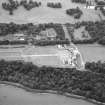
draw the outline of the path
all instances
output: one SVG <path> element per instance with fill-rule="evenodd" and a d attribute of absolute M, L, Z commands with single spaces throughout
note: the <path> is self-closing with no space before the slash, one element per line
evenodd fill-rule
<path fill-rule="evenodd" d="M 68 31 L 66 26 L 63 24 L 62 25 L 63 29 L 65 33 L 65 36 L 68 40 L 69 38 L 70 44 L 70 46 L 74 48 L 76 50 L 78 51 L 76 52 L 79 52 L 77 47 L 78 46 L 76 46 L 71 42 L 71 38 Z M 79 64 L 80 68 L 79 70 L 83 70 L 84 68 L 84 64 L 83 59 L 81 54 L 79 53 L 80 57 L 79 55 L 79 60 L 77 57 L 77 61 L 78 59 L 80 63 L 81 61 L 80 65 L 81 64 L 80 66 Z"/>
<path fill-rule="evenodd" d="M 65 33 L 65 38 L 66 36 L 67 40 L 68 38 L 71 43 L 71 38 L 65 25 L 63 23 L 62 26 Z"/>

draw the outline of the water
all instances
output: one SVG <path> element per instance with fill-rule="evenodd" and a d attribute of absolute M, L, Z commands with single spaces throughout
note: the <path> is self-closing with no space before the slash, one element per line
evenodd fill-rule
<path fill-rule="evenodd" d="M 59 95 L 47 93 L 34 93 L 28 92 L 24 90 L 23 89 L 8 85 L 0 84 L 0 105 L 94 105 L 94 104 L 78 99 L 76 99 L 72 98 Z"/>

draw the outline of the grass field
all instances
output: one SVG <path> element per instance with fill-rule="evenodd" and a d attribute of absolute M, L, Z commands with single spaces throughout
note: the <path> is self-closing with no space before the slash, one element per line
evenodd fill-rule
<path fill-rule="evenodd" d="M 85 27 L 81 27 L 78 29 L 74 30 L 74 34 L 72 35 L 74 35 L 74 39 L 77 40 L 78 40 L 91 39 L 90 35 L 89 34 L 85 29 Z M 83 37 L 83 33 L 82 33 L 83 31 L 86 37 Z"/>
<path fill-rule="evenodd" d="M 82 4 L 77 4 L 73 3 L 69 0 L 38 0 L 36 1 L 40 1 L 42 2 L 42 6 L 38 8 L 33 8 L 32 10 L 28 11 L 26 11 L 23 7 L 19 7 L 18 9 L 14 11 L 14 15 L 12 16 L 9 15 L 7 11 L 3 10 L 1 5 L 3 1 L 4 2 L 8 0 L 0 0 L 0 22 L 7 22 L 7 23 L 12 21 L 13 22 L 22 24 L 20 23 L 27 23 L 31 22 L 35 24 L 42 23 L 54 22 L 55 23 L 65 23 L 69 22 L 70 23 L 74 23 L 78 21 L 89 21 L 87 20 L 93 21 L 100 20 L 100 17 L 98 16 L 98 12 L 97 12 L 94 10 L 90 9 L 86 9 L 84 8 L 85 6 L 84 4 L 80 5 Z M 77 7 L 78 5 L 83 12 L 83 17 L 82 15 L 81 19 L 77 20 L 70 16 L 66 15 L 65 10 L 70 8 L 74 8 Z M 62 6 L 62 8 L 60 9 L 55 9 L 49 8 L 46 6 L 48 1 L 55 2 L 61 2 Z"/>
<path fill-rule="evenodd" d="M 91 62 L 92 61 L 96 62 L 100 60 L 103 61 L 105 61 L 105 47 L 100 45 L 77 45 L 77 46 L 79 50 L 82 55 L 84 62 L 88 62 L 86 61 Z"/>
<path fill-rule="evenodd" d="M 35 47 L 31 46 L 31 47 L 28 46 L 24 48 L 14 48 L 4 49 L 0 49 L 0 59 L 11 60 L 23 60 L 27 62 L 32 62 L 36 65 L 40 66 L 47 65 L 45 66 L 60 67 L 67 67 L 72 68 L 72 65 L 68 64 L 64 64 L 63 58 L 64 59 L 69 59 L 66 57 L 69 57 L 69 52 L 66 50 L 62 49 L 58 49 L 57 46 L 53 46 L 39 47 Z M 81 64 L 82 60 L 81 62 L 80 58 L 78 58 L 79 60 L 79 63 L 75 66 L 81 67 Z"/>

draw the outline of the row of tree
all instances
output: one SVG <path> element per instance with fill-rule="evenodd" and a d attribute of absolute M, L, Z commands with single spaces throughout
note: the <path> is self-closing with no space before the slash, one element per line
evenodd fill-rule
<path fill-rule="evenodd" d="M 57 3 L 49 2 L 47 4 L 48 7 L 55 8 L 62 8 L 62 6 L 60 2 Z"/>
<path fill-rule="evenodd" d="M 7 24 L 5 23 L 0 23 L 0 36 L 5 36 L 9 34 L 21 33 L 21 32 L 26 34 L 27 35 L 31 35 L 31 33 L 34 37 L 37 33 L 38 34 L 43 30 L 47 29 L 48 28 L 52 28 L 56 31 L 57 35 L 57 39 L 59 39 L 64 40 L 65 38 L 65 34 L 63 29 L 61 25 L 62 24 L 49 23 L 45 24 L 41 24 L 37 25 L 38 26 L 31 24 L 33 23 L 21 24 L 16 24 L 12 22 Z"/>
<path fill-rule="evenodd" d="M 52 45 L 56 45 L 61 44 L 59 45 L 64 44 L 70 44 L 69 40 L 67 39 L 63 40 L 56 40 L 50 41 L 52 40 L 46 41 L 47 40 L 43 41 L 36 41 L 33 43 L 34 45 L 43 46 Z"/>
<path fill-rule="evenodd" d="M 22 40 L 18 41 L 20 40 L 15 41 L 3 40 L 5 41 L 0 41 L 0 45 L 16 45 L 23 44 L 27 44 L 29 43 L 25 40 L 24 40 L 20 41 Z"/>
<path fill-rule="evenodd" d="M 83 13 L 80 9 L 79 7 L 75 8 L 69 9 L 66 10 L 66 14 L 67 14 L 74 17 L 75 19 L 79 19 Z"/>
<path fill-rule="evenodd" d="M 31 10 L 33 8 L 41 6 L 41 2 L 33 1 L 34 0 L 29 0 L 29 2 L 26 1 L 28 0 L 23 0 L 19 2 L 20 1 L 8 0 L 10 2 L 8 3 L 4 2 L 6 3 L 2 3 L 3 10 L 4 8 L 5 10 L 9 11 L 10 16 L 11 15 L 13 15 L 13 11 L 17 9 L 19 6 L 23 6 L 26 10 Z"/>
<path fill-rule="evenodd" d="M 26 1 L 28 0 L 23 0 L 20 2 L 20 6 L 21 5 L 27 10 L 31 10 L 33 8 L 41 6 L 41 2 L 33 1 L 34 0 L 29 0 L 29 2 Z"/>
<path fill-rule="evenodd" d="M 38 40 L 40 41 L 35 40 L 31 41 L 32 44 L 36 46 L 45 46 L 52 45 L 65 44 L 70 44 L 69 40 L 67 39 L 63 40 Z M 14 40 L 16 41 L 12 40 L 14 41 L 5 40 L 4 41 L 0 41 L 0 45 L 14 45 L 25 44 L 25 45 L 29 44 L 28 40 Z"/>
<path fill-rule="evenodd" d="M 8 13 L 11 15 L 13 15 L 13 11 L 16 10 L 19 6 L 19 5 L 18 1 L 10 0 L 9 1 L 9 3 L 4 2 L 6 3 L 2 3 L 3 10 L 4 9 L 10 12 Z"/>
<path fill-rule="evenodd" d="M 50 90 L 55 90 L 59 92 L 65 93 L 63 92 L 72 93 L 78 95 L 83 96 L 87 98 L 94 99 L 98 101 L 103 102 L 105 103 L 105 75 L 101 73 L 99 74 L 87 71 L 79 71 L 75 69 L 67 68 L 60 68 L 48 67 L 42 66 L 44 67 L 39 67 L 30 63 L 27 62 L 27 63 L 20 61 L 7 61 L 1 60 L 0 63 L 0 81 L 6 81 L 18 83 L 23 85 L 32 89 Z"/>
<path fill-rule="evenodd" d="M 72 0 L 72 2 L 78 3 L 82 3 L 82 4 L 87 2 L 87 0 Z"/>

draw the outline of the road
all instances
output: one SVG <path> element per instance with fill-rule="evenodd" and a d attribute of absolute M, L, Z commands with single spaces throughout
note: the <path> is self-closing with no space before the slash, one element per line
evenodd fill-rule
<path fill-rule="evenodd" d="M 67 29 L 67 27 L 64 24 L 62 24 L 63 29 L 65 33 L 65 36 L 66 38 L 69 39 L 71 48 L 72 47 L 78 51 L 78 49 L 77 46 L 74 45 L 71 41 L 71 38 Z M 81 66 L 80 69 L 84 69 L 84 62 L 83 61 L 82 55 L 80 54 L 79 55 L 81 55 L 79 57 L 80 60 L 79 61 L 80 64 L 81 64 Z M 81 62 L 81 63 L 80 62 Z"/>
<path fill-rule="evenodd" d="M 67 40 L 68 38 L 71 43 L 71 38 L 65 25 L 63 23 L 62 26 L 65 33 L 65 38 L 66 36 Z"/>

